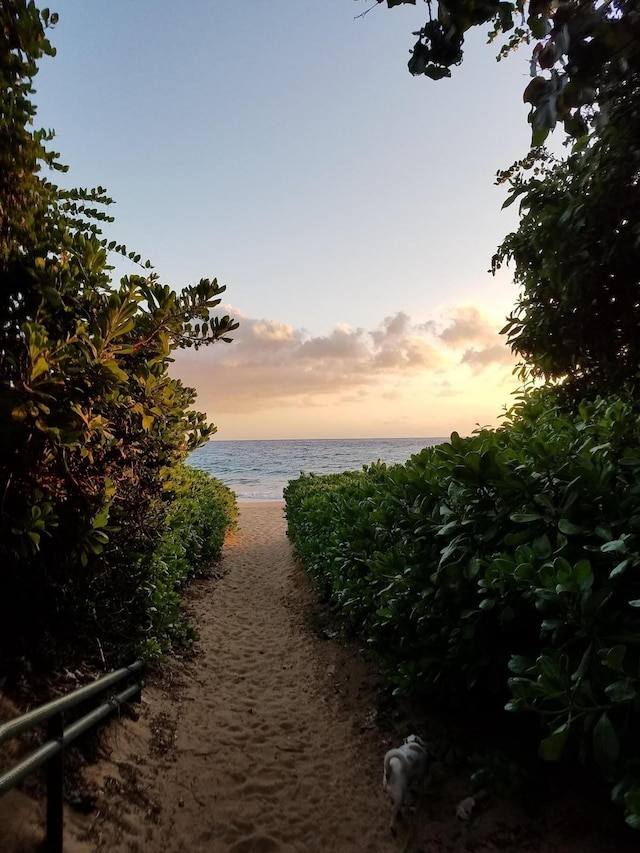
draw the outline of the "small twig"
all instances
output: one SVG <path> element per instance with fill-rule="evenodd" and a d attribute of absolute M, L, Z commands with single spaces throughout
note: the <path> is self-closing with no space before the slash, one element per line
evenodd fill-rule
<path fill-rule="evenodd" d="M 368 8 L 363 12 L 355 16 L 354 17 L 354 21 L 358 19 L 363 18 L 382 1 L 383 0 L 376 0 L 376 6 L 371 6 Z"/>
<path fill-rule="evenodd" d="M 101 643 L 99 637 L 96 637 L 96 639 L 100 654 L 103 665 L 106 667 L 106 663 Z"/>
<path fill-rule="evenodd" d="M 305 750 L 303 748 L 295 747 L 282 746 L 276 743 L 276 747 L 282 751 L 289 752 L 294 752 L 301 753 Z"/>

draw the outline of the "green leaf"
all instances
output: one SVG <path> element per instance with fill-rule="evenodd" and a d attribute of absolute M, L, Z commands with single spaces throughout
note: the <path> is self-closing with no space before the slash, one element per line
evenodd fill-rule
<path fill-rule="evenodd" d="M 517 533 L 508 533 L 504 538 L 504 544 L 510 548 L 529 542 L 531 538 L 531 532 L 528 528 Z"/>
<path fill-rule="evenodd" d="M 590 562 L 584 559 L 577 562 L 573 570 L 573 578 L 575 582 L 583 591 L 589 588 L 593 585 L 594 578 Z"/>
<path fill-rule="evenodd" d="M 584 529 L 574 524 L 565 518 L 561 518 L 558 523 L 558 528 L 563 534 L 568 535 L 575 535 L 583 533 Z"/>
<path fill-rule="evenodd" d="M 516 201 L 517 201 L 521 194 L 521 192 L 510 191 L 506 199 L 502 204 L 501 209 L 506 209 L 512 205 Z M 500 331 L 500 334 L 505 334 L 508 330 L 508 326 Z"/>
<path fill-rule="evenodd" d="M 625 678 L 611 684 L 605 689 L 605 693 L 608 695 L 612 702 L 619 703 L 627 702 L 633 700 L 637 694 L 633 679 L 629 678 Z"/>
<path fill-rule="evenodd" d="M 541 147 L 544 143 L 550 131 L 550 128 L 534 128 L 532 132 L 532 139 L 531 144 L 533 148 Z"/>
<path fill-rule="evenodd" d="M 545 533 L 543 535 L 534 539 L 531 545 L 533 551 L 536 558 L 541 559 L 546 559 L 550 557 L 552 553 L 552 547 L 549 538 Z"/>
<path fill-rule="evenodd" d="M 565 749 L 569 733 L 569 728 L 567 722 L 558 728 L 540 743 L 538 754 L 542 759 L 549 761 L 556 761 L 560 759 Z"/>
<path fill-rule="evenodd" d="M 120 380 L 126 383 L 129 379 L 129 375 L 119 367 L 116 361 L 114 359 L 107 361 L 102 363 L 102 366 Z"/>
<path fill-rule="evenodd" d="M 37 377 L 46 372 L 50 369 L 50 366 L 46 359 L 43 355 L 40 355 L 35 362 L 32 367 L 30 377 L 30 381 L 33 382 Z"/>
<path fill-rule="evenodd" d="M 611 541 L 605 543 L 600 547 L 600 551 L 604 553 L 617 552 L 626 552 L 627 549 L 625 541 L 622 539 L 619 539 Z"/>
<path fill-rule="evenodd" d="M 536 576 L 536 571 L 531 563 L 520 563 L 516 568 L 514 572 L 514 577 L 519 580 L 529 581 L 533 581 Z"/>
<path fill-rule="evenodd" d="M 607 649 L 600 650 L 601 659 L 604 654 L 604 664 L 608 667 L 620 671 L 624 671 L 622 664 L 626 651 L 626 646 L 620 644 Z"/>
<path fill-rule="evenodd" d="M 533 37 L 540 40 L 545 38 L 548 33 L 549 20 L 547 15 L 535 14 L 537 15 L 530 15 L 527 21 L 532 33 Z"/>
<path fill-rule="evenodd" d="M 632 559 L 625 559 L 618 563 L 612 571 L 610 572 L 609 577 L 610 580 L 623 574 L 630 565 L 632 565 Z"/>
<path fill-rule="evenodd" d="M 110 504 L 107 504 L 95 515 L 91 526 L 95 529 L 107 526 L 110 512 Z"/>
<path fill-rule="evenodd" d="M 618 737 L 606 711 L 600 716 L 593 730 L 593 747 L 595 760 L 600 768 L 605 771 L 610 770 L 617 760 L 620 752 L 620 746 Z"/>
<path fill-rule="evenodd" d="M 626 811 L 625 820 L 628 825 L 635 829 L 640 829 L 640 789 L 636 788 L 633 788 L 624 794 L 624 803 Z"/>
<path fill-rule="evenodd" d="M 519 513 L 515 512 L 510 515 L 509 518 L 516 523 L 528 523 L 536 521 L 543 519 L 539 514 L 533 513 Z"/>
<path fill-rule="evenodd" d="M 628 813 L 625 817 L 625 821 L 629 826 L 635 830 L 640 830 L 640 812 L 637 813 Z"/>
<path fill-rule="evenodd" d="M 521 655 L 512 655 L 509 661 L 508 666 L 509 670 L 519 675 L 525 674 L 534 667 L 534 663 L 531 659 Z"/>

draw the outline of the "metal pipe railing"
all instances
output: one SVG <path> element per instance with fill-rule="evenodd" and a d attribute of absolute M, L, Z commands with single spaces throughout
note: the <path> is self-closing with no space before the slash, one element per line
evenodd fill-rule
<path fill-rule="evenodd" d="M 139 660 L 128 666 L 119 669 L 71 693 L 53 700 L 12 720 L 6 722 L 0 725 L 0 745 L 5 741 L 33 727 L 44 723 L 54 714 L 67 711 L 84 701 L 104 692 L 110 687 L 141 670 L 144 666 L 143 662 Z"/>
<path fill-rule="evenodd" d="M 67 695 L 54 700 L 15 719 L 0 725 L 0 743 L 42 723 L 48 723 L 48 741 L 0 777 L 0 796 L 15 786 L 42 766 L 47 764 L 47 829 L 46 838 L 47 850 L 51 853 L 60 853 L 63 849 L 63 754 L 64 748 L 124 703 L 139 696 L 144 683 L 140 679 L 113 696 L 65 728 L 64 723 L 64 713 L 82 702 L 105 693 L 108 689 L 140 672 L 145 664 L 141 661 L 120 669 Z"/>

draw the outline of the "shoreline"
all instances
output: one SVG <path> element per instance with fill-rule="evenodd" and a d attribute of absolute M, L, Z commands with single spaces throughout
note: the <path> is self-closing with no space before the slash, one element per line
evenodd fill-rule
<path fill-rule="evenodd" d="M 239 506 L 253 506 L 257 505 L 266 504 L 270 505 L 275 504 L 283 506 L 285 505 L 285 500 L 273 498 L 274 499 L 258 499 L 236 498 L 236 501 Z"/>

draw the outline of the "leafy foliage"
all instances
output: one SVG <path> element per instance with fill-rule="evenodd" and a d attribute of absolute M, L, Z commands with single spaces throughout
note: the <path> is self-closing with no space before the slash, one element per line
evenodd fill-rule
<path fill-rule="evenodd" d="M 564 0 L 560 3 L 549 0 L 518 0 L 517 4 L 502 0 L 448 0 L 435 3 L 436 15 L 432 17 L 430 0 L 426 0 L 429 8 L 429 19 L 422 28 L 413 34 L 418 37 L 408 64 L 410 73 L 438 79 L 451 76 L 451 66 L 462 62 L 464 36 L 472 27 L 491 24 L 490 41 L 502 33 L 510 33 L 508 41 L 500 50 L 499 59 L 523 43 L 534 43 L 531 59 L 531 80 L 523 94 L 524 101 L 531 104 L 532 145 L 539 146 L 558 121 L 563 121 L 567 134 L 577 138 L 583 135 L 593 117 L 593 105 L 608 100 L 608 88 L 636 75 L 640 69 L 640 22 L 636 0 L 601 3 L 596 0 Z M 389 8 L 407 3 L 415 5 L 416 0 L 386 0 Z"/>
<path fill-rule="evenodd" d="M 524 360 L 523 376 L 547 380 L 565 380 L 569 392 L 577 398 L 634 382 L 640 370 L 640 301 L 638 271 L 640 264 L 640 188 L 637 181 L 640 164 L 640 77 L 621 85 L 608 104 L 606 116 L 601 115 L 602 126 L 592 144 L 576 148 L 566 160 L 558 161 L 541 151 L 523 161 L 499 178 L 510 183 L 507 205 L 519 200 L 522 214 L 518 230 L 506 237 L 493 260 L 494 270 L 506 262 L 513 262 L 520 293 L 517 306 L 503 332 L 507 332 L 509 344 Z"/>
<path fill-rule="evenodd" d="M 172 479 L 166 486 L 169 509 L 161 539 L 154 550 L 151 569 L 151 581 L 146 588 L 149 598 L 144 609 L 149 615 L 144 653 L 147 658 L 166 652 L 174 643 L 191 638 L 192 631 L 182 618 L 179 610 L 181 589 L 189 580 L 220 559 L 225 533 L 237 525 L 238 509 L 234 493 L 225 485 L 203 472 L 185 465 L 175 470 Z"/>
<path fill-rule="evenodd" d="M 550 760 L 570 753 L 598 766 L 609 781 L 621 780 L 615 796 L 625 801 L 633 824 L 640 752 L 638 736 L 640 644 L 640 432 L 637 405 L 619 396 L 582 403 L 576 418 L 563 414 L 548 391 L 534 393 L 516 406 L 504 428 L 463 439 L 454 433 L 449 442 L 423 451 L 403 466 L 375 465 L 358 472 L 328 477 L 304 476 L 288 484 L 285 494 L 289 534 L 298 557 L 310 571 L 321 594 L 339 610 L 348 625 L 367 643 L 396 691 L 451 703 L 468 702 L 471 691 L 475 705 L 505 703 L 508 709 L 538 714 L 543 729 L 539 755 Z"/>
<path fill-rule="evenodd" d="M 225 288 L 209 278 L 176 293 L 124 246 L 102 238 L 99 224 L 109 219 L 104 209 L 110 202 L 103 189 L 63 191 L 40 175 L 43 168 L 64 170 L 45 146 L 52 134 L 33 130 L 32 80 L 42 55 L 54 53 L 45 33 L 58 17 L 23 0 L 16 0 L 0 9 L 0 278 L 0 568 L 3 592 L 0 602 L 0 662 L 49 637 L 48 645 L 86 640 L 94 651 L 110 648 L 116 657 L 148 634 L 156 571 L 167 520 L 175 517 L 165 483 L 180 478 L 183 459 L 216 429 L 191 408 L 196 393 L 168 375 L 174 349 L 227 341 L 237 325 L 231 318 L 212 315 Z M 108 252 L 119 252 L 146 273 L 125 276 L 118 285 L 111 282 Z M 208 545 L 200 554 L 206 560 L 213 551 Z M 225 526 L 217 513 L 218 536 Z"/>

